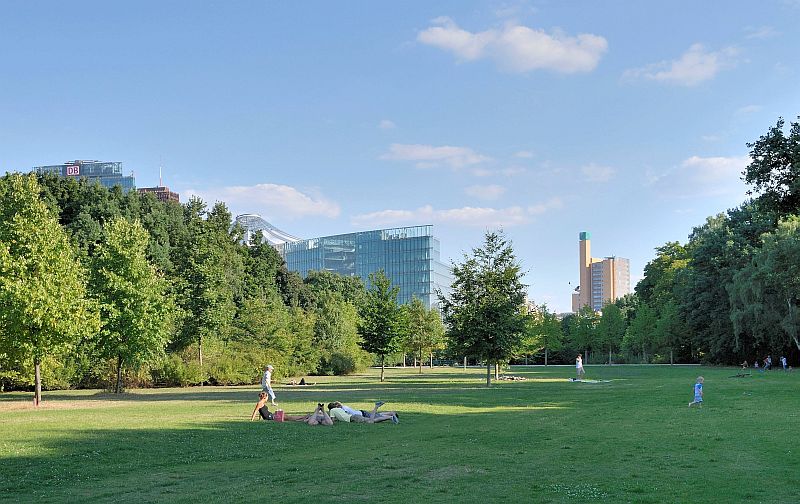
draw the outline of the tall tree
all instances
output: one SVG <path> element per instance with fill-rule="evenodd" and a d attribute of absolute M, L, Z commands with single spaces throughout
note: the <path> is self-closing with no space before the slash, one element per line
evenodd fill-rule
<path fill-rule="evenodd" d="M 599 347 L 598 342 L 596 328 L 599 321 L 599 314 L 593 310 L 590 306 L 587 305 L 580 308 L 581 309 L 570 318 L 569 334 L 571 345 L 578 350 L 582 350 L 584 355 L 584 362 L 589 363 L 590 352 Z"/>
<path fill-rule="evenodd" d="M 767 134 L 762 136 L 755 142 L 746 144 L 750 149 L 751 162 L 743 173 L 744 181 L 753 186 L 751 193 L 757 195 L 760 203 L 777 217 L 800 213 L 800 116 L 798 122 L 791 122 L 788 134 L 784 132 L 785 122 L 783 118 L 779 119 L 774 127 L 770 128 Z"/>
<path fill-rule="evenodd" d="M 464 255 L 464 261 L 460 264 L 454 263 L 452 268 L 454 279 L 451 296 L 439 296 L 449 339 L 460 354 L 473 356 L 485 361 L 487 366 L 486 386 L 491 386 L 491 365 L 506 361 L 519 346 L 525 331 L 525 319 L 521 309 L 525 298 L 525 287 L 521 281 L 522 274 L 511 245 L 500 232 L 487 232 L 483 247 L 473 249 L 472 256 Z"/>
<path fill-rule="evenodd" d="M 622 348 L 627 351 L 633 354 L 639 353 L 641 357 L 642 362 L 648 362 L 648 354 L 654 345 L 654 337 L 657 320 L 657 313 L 646 304 L 642 303 L 637 311 L 635 316 L 626 330 L 622 343 Z"/>
<path fill-rule="evenodd" d="M 755 253 L 749 265 L 736 274 L 731 298 L 734 303 L 732 315 L 737 335 L 750 331 L 763 342 L 779 344 L 793 343 L 800 351 L 800 266 L 800 217 L 792 216 L 781 221 L 776 232 L 763 234 L 763 247 Z M 782 338 L 775 338 L 780 332 L 784 333 Z"/>
<path fill-rule="evenodd" d="M 545 303 L 527 312 L 526 330 L 523 345 L 526 355 L 544 350 L 545 366 L 548 366 L 549 352 L 562 349 L 564 336 L 561 322 L 555 312 L 550 312 Z"/>
<path fill-rule="evenodd" d="M 391 280 L 381 270 L 369 276 L 370 287 L 367 291 L 365 301 L 361 308 L 361 319 L 359 323 L 358 330 L 362 338 L 361 346 L 368 352 L 375 354 L 380 357 L 381 369 L 380 379 L 382 383 L 385 379 L 385 359 L 388 354 L 396 350 L 403 330 L 402 319 L 402 314 L 397 302 L 399 287 L 391 285 Z"/>
<path fill-rule="evenodd" d="M 608 352 L 608 364 L 612 365 L 612 353 L 616 351 L 620 348 L 625 332 L 627 328 L 627 324 L 620 308 L 615 303 L 609 303 L 603 307 L 602 313 L 596 327 L 598 345 Z"/>
<path fill-rule="evenodd" d="M 181 330 L 178 346 L 187 346 L 192 343 L 197 343 L 199 365 L 203 367 L 203 340 L 212 337 L 227 337 L 236 311 L 235 300 L 237 282 L 236 275 L 243 272 L 236 267 L 240 265 L 232 255 L 236 255 L 231 238 L 218 215 L 214 218 L 207 213 L 205 205 L 200 199 L 192 198 L 184 209 L 186 224 L 189 230 L 188 240 L 176 250 L 180 267 L 179 300 L 185 315 L 181 325 Z"/>
<path fill-rule="evenodd" d="M 147 254 L 149 241 L 147 232 L 139 221 L 130 221 L 124 218 L 117 218 L 105 225 L 105 240 L 97 246 L 94 259 L 90 284 L 92 292 L 99 302 L 101 323 L 98 345 L 102 356 L 116 360 L 116 374 L 115 393 L 122 392 L 122 368 L 136 367 L 162 356 L 169 339 L 170 332 L 171 300 L 166 296 L 167 284 L 163 278 L 148 261 Z"/>
<path fill-rule="evenodd" d="M 439 313 L 435 310 L 428 310 L 422 301 L 415 297 L 411 303 L 403 306 L 405 313 L 405 322 L 407 326 L 404 336 L 404 347 L 415 355 L 419 368 L 419 373 L 422 374 L 422 367 L 423 355 L 427 355 L 442 345 L 443 341 L 444 330 Z"/>
<path fill-rule="evenodd" d="M 35 382 L 34 402 L 38 406 L 41 400 L 41 362 L 46 355 L 73 345 L 79 337 L 92 334 L 99 328 L 96 307 L 87 300 L 83 267 L 75 258 L 75 253 L 55 215 L 40 198 L 40 188 L 34 176 L 11 174 L 0 179 L 0 334 L 7 344 L 13 346 L 15 350 L 31 356 L 34 364 Z"/>

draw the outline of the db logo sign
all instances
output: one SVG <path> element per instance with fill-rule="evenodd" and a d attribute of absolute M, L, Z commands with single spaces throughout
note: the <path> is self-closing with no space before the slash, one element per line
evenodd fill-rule
<path fill-rule="evenodd" d="M 67 166 L 66 169 L 66 175 L 69 176 L 76 176 L 80 175 L 80 166 L 78 165 L 73 165 L 71 166 Z"/>

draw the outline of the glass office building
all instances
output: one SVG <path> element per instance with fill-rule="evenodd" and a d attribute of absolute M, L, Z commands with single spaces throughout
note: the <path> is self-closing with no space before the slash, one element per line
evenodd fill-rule
<path fill-rule="evenodd" d="M 54 165 L 34 167 L 33 171 L 40 175 L 49 173 L 64 177 L 84 178 L 90 181 L 96 181 L 105 187 L 111 188 L 119 184 L 124 194 L 135 189 L 135 181 L 133 175 L 127 176 L 123 175 L 121 166 L 122 162 L 107 162 L 87 160 L 76 160 L 59 165 Z"/>
<path fill-rule="evenodd" d="M 280 249 L 289 270 L 299 272 L 304 278 L 311 270 L 327 270 L 346 276 L 359 276 L 369 288 L 369 275 L 382 269 L 395 287 L 399 287 L 398 303 L 405 304 L 417 297 L 428 307 L 438 305 L 437 289 L 446 295 L 450 294 L 452 279 L 449 267 L 440 262 L 440 243 L 433 235 L 431 225 L 418 226 L 359 232 L 284 243 Z"/>

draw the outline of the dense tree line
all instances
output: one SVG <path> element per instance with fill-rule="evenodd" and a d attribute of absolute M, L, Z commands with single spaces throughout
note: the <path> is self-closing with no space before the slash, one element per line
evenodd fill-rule
<path fill-rule="evenodd" d="M 402 359 L 403 351 L 420 359 L 441 348 L 442 318 L 419 302 L 398 307 L 396 293 L 380 271 L 366 287 L 359 278 L 339 276 L 330 272 L 312 272 L 304 279 L 288 269 L 277 251 L 258 235 L 245 245 L 242 228 L 232 225 L 232 215 L 222 202 L 209 207 L 196 197 L 184 204 L 158 201 L 150 194 L 107 189 L 88 181 L 48 176 L 8 174 L 0 179 L 0 388 L 35 387 L 38 402 L 41 384 L 49 388 L 104 386 L 119 391 L 128 386 L 255 383 L 266 362 L 276 366 L 276 377 L 351 373 L 390 357 L 392 364 Z M 374 325 L 375 316 L 389 318 L 385 328 Z"/>

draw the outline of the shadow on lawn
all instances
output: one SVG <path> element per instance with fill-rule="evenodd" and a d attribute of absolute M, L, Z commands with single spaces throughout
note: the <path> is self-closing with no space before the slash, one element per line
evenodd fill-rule
<path fill-rule="evenodd" d="M 3 476 L 0 480 L 0 501 L 17 502 L 26 500 L 51 502 L 102 501 L 160 502 L 173 500 L 218 501 L 254 500 L 262 491 L 252 489 L 254 484 L 268 489 L 270 497 L 293 501 L 301 494 L 325 498 L 332 485 L 353 484 L 353 488 L 385 487 L 388 473 L 392 475 L 394 498 L 404 501 L 414 494 L 403 482 L 411 473 L 418 478 L 430 473 L 438 478 L 463 476 L 469 463 L 457 457 L 465 449 L 464 442 L 489 444 L 495 452 L 504 450 L 509 444 L 518 447 L 526 438 L 512 428 L 521 416 L 518 412 L 500 411 L 493 414 L 491 424 L 476 425 L 474 415 L 457 414 L 435 415 L 422 413 L 402 414 L 399 426 L 389 422 L 373 425 L 338 423 L 331 427 L 311 427 L 301 423 L 250 422 L 243 420 L 200 422 L 187 426 L 139 429 L 128 428 L 122 410 L 118 429 L 71 429 L 67 426 L 42 429 L 35 439 L 34 455 L 2 454 Z M 453 453 L 443 470 L 439 458 L 442 450 Z M 542 418 L 553 412 L 532 409 L 528 414 Z M 536 420 L 528 423 L 535 429 Z"/>

